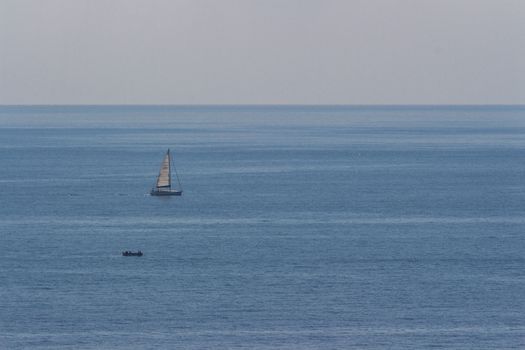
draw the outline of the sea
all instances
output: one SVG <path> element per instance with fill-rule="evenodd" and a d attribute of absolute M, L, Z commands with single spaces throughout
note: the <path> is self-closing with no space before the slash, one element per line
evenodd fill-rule
<path fill-rule="evenodd" d="M 525 349 L 525 106 L 0 106 L 0 349 Z M 149 195 L 168 147 L 184 192 L 181 197 L 153 197 Z M 123 250 L 142 250 L 143 257 L 122 257 Z"/>

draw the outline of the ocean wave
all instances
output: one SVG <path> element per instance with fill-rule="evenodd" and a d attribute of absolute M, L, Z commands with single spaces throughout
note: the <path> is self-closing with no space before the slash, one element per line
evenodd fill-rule
<path fill-rule="evenodd" d="M 212 217 L 140 217 L 135 216 L 117 217 L 101 217 L 97 216 L 75 217 L 36 216 L 30 217 L 13 217 L 0 220 L 0 225 L 29 225 L 52 224 L 75 226 L 79 225 L 96 226 L 135 226 L 140 225 L 155 226 L 178 225 L 291 225 L 308 225 L 323 224 L 346 225 L 401 225 L 424 224 L 449 224 L 453 225 L 474 224 L 525 224 L 525 216 L 466 217 L 444 217 L 422 216 L 384 217 L 353 216 L 347 217 L 313 217 L 310 213 L 304 217 L 273 218 L 269 217 L 254 217 L 234 218 Z"/>

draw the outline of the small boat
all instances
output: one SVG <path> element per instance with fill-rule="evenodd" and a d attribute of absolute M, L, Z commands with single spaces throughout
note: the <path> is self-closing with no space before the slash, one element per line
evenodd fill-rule
<path fill-rule="evenodd" d="M 162 162 L 159 174 L 157 178 L 155 186 L 151 189 L 150 195 L 155 196 L 171 196 L 173 195 L 178 196 L 182 196 L 182 187 L 177 173 L 175 167 L 174 168 L 177 181 L 178 185 L 178 188 L 172 189 L 172 175 L 171 166 L 172 160 L 169 148 Z"/>
<path fill-rule="evenodd" d="M 124 251 L 122 252 L 122 256 L 143 256 L 143 254 L 140 250 L 136 252 L 130 251 Z"/>

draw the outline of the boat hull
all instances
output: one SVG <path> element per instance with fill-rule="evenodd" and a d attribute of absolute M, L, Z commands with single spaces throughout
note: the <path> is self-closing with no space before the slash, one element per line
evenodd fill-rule
<path fill-rule="evenodd" d="M 151 196 L 180 196 L 182 195 L 182 191 L 172 190 L 166 191 L 162 191 L 152 190 L 150 193 Z"/>
<path fill-rule="evenodd" d="M 139 256 L 137 257 L 143 256 L 143 253 L 139 251 L 140 252 L 136 252 L 127 251 L 123 252 L 122 251 L 122 256 Z"/>

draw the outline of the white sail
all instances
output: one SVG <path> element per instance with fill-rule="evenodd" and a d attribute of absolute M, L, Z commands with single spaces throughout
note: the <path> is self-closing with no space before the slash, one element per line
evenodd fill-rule
<path fill-rule="evenodd" d="M 156 187 L 170 187 L 171 185 L 170 180 L 171 182 L 170 173 L 170 158 L 169 151 L 168 151 L 163 160 L 158 178 L 157 179 Z"/>

